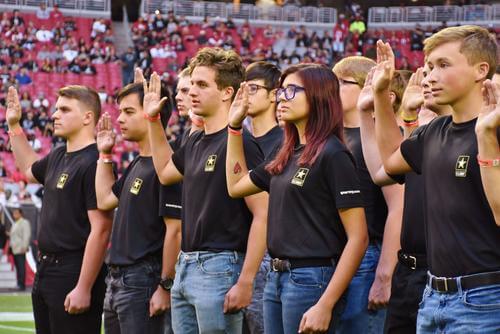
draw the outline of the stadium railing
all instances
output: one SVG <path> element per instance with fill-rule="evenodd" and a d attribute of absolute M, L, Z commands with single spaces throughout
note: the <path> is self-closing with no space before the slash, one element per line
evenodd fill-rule
<path fill-rule="evenodd" d="M 191 1 L 173 1 L 151 0 L 144 0 L 142 3 L 142 14 L 151 14 L 158 10 L 164 13 L 172 10 L 176 16 L 185 16 L 190 20 L 196 22 L 201 22 L 205 16 L 214 18 L 217 17 L 224 19 L 231 17 L 235 22 L 239 23 L 250 19 L 254 25 L 264 25 L 268 24 L 277 25 L 296 25 L 298 24 L 310 27 L 326 28 L 330 28 L 337 22 L 337 9 L 328 7 L 319 7 L 303 6 L 301 7 L 288 5 L 283 7 L 277 6 L 259 6 L 251 4 L 242 4 L 236 5 L 232 3 Z"/>
<path fill-rule="evenodd" d="M 11 11 L 15 9 L 18 9 L 22 11 L 36 11 L 41 3 L 45 3 L 49 8 L 57 5 L 64 14 L 75 16 L 86 16 L 108 18 L 110 17 L 111 0 L 0 0 L 0 10 L 2 11 L 6 10 Z"/>
<path fill-rule="evenodd" d="M 438 6 L 381 7 L 373 7 L 369 9 L 368 16 L 368 26 L 371 28 L 411 28 L 418 24 L 430 26 L 439 26 L 445 21 L 448 25 L 467 24 L 471 24 L 495 27 L 500 27 L 500 4 L 494 4 L 492 5 Z"/>

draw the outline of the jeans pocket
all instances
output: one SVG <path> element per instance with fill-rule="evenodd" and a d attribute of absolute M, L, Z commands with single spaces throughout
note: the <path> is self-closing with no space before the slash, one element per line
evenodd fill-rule
<path fill-rule="evenodd" d="M 311 267 L 309 268 L 298 268 L 290 270 L 289 278 L 292 284 L 302 287 L 313 288 L 322 288 L 323 282 L 323 271 L 321 267 Z"/>
<path fill-rule="evenodd" d="M 424 303 L 426 298 L 430 296 L 431 292 L 431 288 L 430 288 L 427 286 L 426 286 L 423 292 L 422 297 L 419 303 L 419 309 Z"/>
<path fill-rule="evenodd" d="M 463 297 L 463 303 L 467 306 L 474 309 L 479 310 L 489 310 L 500 309 L 500 285 L 491 285 L 468 290 L 464 292 Z"/>
<path fill-rule="evenodd" d="M 123 286 L 127 288 L 141 289 L 145 289 L 150 288 L 155 285 L 157 280 L 159 283 L 159 277 L 155 277 L 155 275 L 151 272 L 130 271 L 123 273 L 122 279 Z"/>
<path fill-rule="evenodd" d="M 233 264 L 228 256 L 214 256 L 206 259 L 201 260 L 199 266 L 200 270 L 204 273 L 208 275 L 219 276 L 231 276 L 233 273 Z"/>

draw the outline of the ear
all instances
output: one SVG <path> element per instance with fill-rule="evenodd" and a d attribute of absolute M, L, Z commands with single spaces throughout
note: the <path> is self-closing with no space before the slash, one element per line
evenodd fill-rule
<path fill-rule="evenodd" d="M 94 113 L 90 110 L 88 110 L 84 112 L 83 123 L 86 126 L 90 125 L 88 124 L 95 125 L 96 123 L 94 120 Z"/>
<path fill-rule="evenodd" d="M 490 67 L 488 63 L 486 62 L 480 62 L 475 65 L 476 75 L 476 82 L 484 81 L 487 77 Z"/>
<path fill-rule="evenodd" d="M 276 103 L 276 97 L 277 89 L 272 89 L 269 93 L 271 99 L 271 103 Z"/>
<path fill-rule="evenodd" d="M 234 88 L 231 86 L 227 86 L 229 87 L 224 88 L 222 92 L 222 101 L 225 102 L 229 101 L 230 102 L 233 97 L 233 96 L 235 93 Z"/>
<path fill-rule="evenodd" d="M 396 100 L 396 95 L 395 93 L 391 91 L 389 94 L 391 102 L 391 105 L 395 105 L 394 104 Z"/>

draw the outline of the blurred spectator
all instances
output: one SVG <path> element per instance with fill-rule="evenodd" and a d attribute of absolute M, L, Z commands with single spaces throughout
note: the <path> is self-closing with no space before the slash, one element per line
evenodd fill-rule
<path fill-rule="evenodd" d="M 28 142 L 36 153 L 38 153 L 41 151 L 42 147 L 41 141 L 37 138 L 34 131 L 28 131 L 27 134 L 27 138 Z"/>
<path fill-rule="evenodd" d="M 57 4 L 54 4 L 52 9 L 50 12 L 50 20 L 53 22 L 62 22 L 64 17 L 63 13 L 60 10 Z"/>
<path fill-rule="evenodd" d="M 410 43 L 411 43 L 410 47 L 412 51 L 419 51 L 423 50 L 423 46 L 424 32 L 419 24 L 417 24 L 415 28 L 410 31 Z"/>
<path fill-rule="evenodd" d="M 4 138 L 2 137 L 0 137 L 0 152 L 5 152 L 9 149 L 7 149 L 7 144 Z M 0 160 L 0 161 L 4 161 L 2 160 Z"/>
<path fill-rule="evenodd" d="M 104 20 L 105 19 L 95 19 L 95 20 L 92 26 L 91 38 L 95 38 L 99 35 L 100 35 L 104 34 L 107 30 L 107 26 Z"/>
<path fill-rule="evenodd" d="M 354 21 L 350 24 L 349 31 L 352 33 L 356 33 L 356 32 L 361 35 L 362 34 L 366 31 L 366 27 L 364 22 L 362 18 L 358 13 L 355 17 Z"/>
<path fill-rule="evenodd" d="M 37 117 L 36 116 L 35 123 L 36 126 L 44 136 L 47 136 L 48 126 L 51 121 L 45 109 L 42 109 Z"/>
<path fill-rule="evenodd" d="M 137 60 L 138 60 L 135 52 L 133 47 L 129 47 L 127 51 L 121 56 L 122 72 L 122 78 L 123 84 L 124 86 L 132 82 L 134 77 L 134 70 Z"/>
<path fill-rule="evenodd" d="M 24 26 L 24 20 L 20 15 L 19 10 L 15 9 L 13 11 L 13 15 L 10 20 L 11 26 L 13 27 L 20 26 Z"/>
<path fill-rule="evenodd" d="M 45 28 L 46 27 L 42 25 L 40 29 L 36 32 L 36 37 L 39 42 L 50 42 L 54 36 L 53 32 Z"/>
<path fill-rule="evenodd" d="M 50 18 L 50 11 L 47 7 L 47 6 L 45 2 L 41 2 L 39 7 L 36 12 L 36 17 L 41 20 L 46 20 Z"/>
<path fill-rule="evenodd" d="M 17 282 L 17 286 L 20 291 L 24 291 L 26 289 L 25 284 L 25 271 L 26 253 L 28 253 L 31 236 L 31 227 L 29 222 L 23 216 L 21 208 L 14 208 L 12 214 L 14 221 L 14 223 L 11 228 L 7 233 L 10 239 L 10 246 L 14 259 L 16 270 Z"/>
<path fill-rule="evenodd" d="M 48 109 L 50 104 L 49 103 L 48 99 L 46 98 L 44 93 L 42 92 L 40 92 L 35 100 L 33 100 L 33 108 L 38 109 L 42 107 Z"/>
<path fill-rule="evenodd" d="M 22 93 L 20 99 L 20 104 L 23 111 L 25 111 L 30 108 L 31 108 L 32 104 L 32 101 L 30 96 L 28 92 L 26 91 Z"/>
<path fill-rule="evenodd" d="M 8 177 L 7 176 L 7 171 L 4 165 L 4 164 L 3 160 L 0 160 L 0 178 Z M 1 190 L 3 190 L 2 188 Z"/>
<path fill-rule="evenodd" d="M 31 77 L 30 77 L 26 68 L 22 68 L 19 73 L 16 74 L 15 78 L 20 86 L 30 84 L 32 81 Z"/>
<path fill-rule="evenodd" d="M 32 111 L 28 111 L 26 114 L 26 115 L 22 121 L 21 120 L 21 125 L 24 130 L 27 131 L 34 129 L 35 127 L 34 113 Z"/>
<path fill-rule="evenodd" d="M 207 36 L 206 35 L 206 31 L 204 30 L 200 30 L 199 35 L 197 38 L 197 41 L 200 46 L 203 46 L 207 44 L 208 42 Z"/>

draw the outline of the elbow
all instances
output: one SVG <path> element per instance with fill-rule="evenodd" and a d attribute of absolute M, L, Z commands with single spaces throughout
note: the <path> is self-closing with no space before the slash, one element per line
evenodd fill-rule
<path fill-rule="evenodd" d="M 237 191 L 236 190 L 234 186 L 230 186 L 229 183 L 227 189 L 230 197 L 236 199 L 244 197 L 244 196 Z"/>

